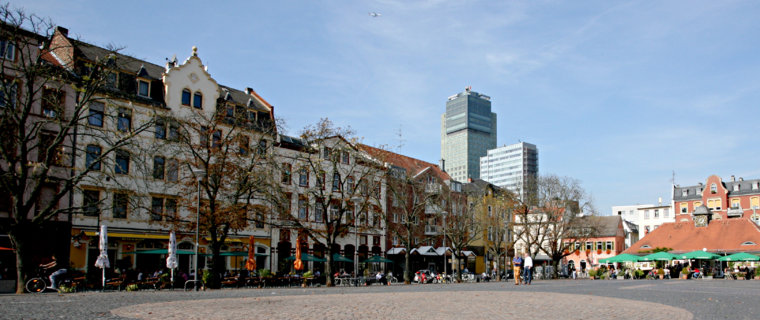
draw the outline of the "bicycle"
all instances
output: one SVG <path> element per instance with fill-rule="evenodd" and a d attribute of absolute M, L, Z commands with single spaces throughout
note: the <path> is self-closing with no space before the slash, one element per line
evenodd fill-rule
<path fill-rule="evenodd" d="M 50 281 L 46 272 L 42 268 L 38 268 L 37 272 L 35 274 L 32 278 L 28 279 L 25 284 L 25 288 L 28 292 L 33 293 L 42 293 L 48 290 L 51 285 Z M 72 280 L 68 276 L 68 272 L 67 274 L 62 275 L 56 290 L 60 292 L 60 286 L 72 287 Z"/>

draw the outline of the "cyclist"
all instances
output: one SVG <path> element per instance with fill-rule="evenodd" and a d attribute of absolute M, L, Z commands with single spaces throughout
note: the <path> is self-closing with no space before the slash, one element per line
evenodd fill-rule
<path fill-rule="evenodd" d="M 51 273 L 49 277 L 51 285 L 47 289 L 53 289 L 57 290 L 57 285 L 56 278 L 63 275 L 67 273 L 67 269 L 63 268 L 58 268 L 58 264 L 56 259 L 54 255 L 52 255 L 49 260 L 49 261 L 45 263 L 41 263 L 39 266 L 46 272 L 50 270 L 56 270 Z"/>

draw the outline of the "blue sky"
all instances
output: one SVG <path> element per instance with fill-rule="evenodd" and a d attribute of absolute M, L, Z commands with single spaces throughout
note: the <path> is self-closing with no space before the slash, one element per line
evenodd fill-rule
<path fill-rule="evenodd" d="M 440 115 L 444 112 L 446 98 L 471 85 L 473 90 L 492 96 L 492 110 L 498 114 L 498 145 L 509 144 L 522 140 L 539 146 L 539 171 L 578 178 L 601 213 L 610 213 L 610 206 L 657 202 L 657 198 L 670 199 L 672 171 L 678 184 L 693 185 L 713 174 L 759 179 L 760 78 L 760 1 L 263 1 L 53 1 L 11 2 L 69 29 L 71 35 L 93 44 L 123 46 L 123 52 L 159 64 L 175 54 L 184 61 L 194 45 L 217 82 L 241 89 L 251 86 L 274 106 L 276 117 L 285 120 L 290 135 L 326 116 L 341 126 L 351 125 L 368 145 L 388 145 L 399 153 L 436 163 L 440 157 Z M 369 11 L 383 14 L 378 18 L 369 17 Z"/>

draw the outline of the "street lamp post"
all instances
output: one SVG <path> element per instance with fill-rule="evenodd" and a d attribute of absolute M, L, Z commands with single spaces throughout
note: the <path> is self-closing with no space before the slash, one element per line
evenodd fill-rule
<path fill-rule="evenodd" d="M 197 187 L 198 195 L 196 215 L 196 230 L 195 234 L 196 238 L 194 252 L 194 271 L 195 269 L 194 278 L 194 290 L 197 291 L 199 290 L 198 285 L 198 276 L 199 272 L 198 267 L 199 232 L 199 222 L 201 199 L 201 183 L 202 177 L 205 173 L 205 171 L 201 169 L 193 169 L 192 171 L 196 178 L 197 182 Z"/>
<path fill-rule="evenodd" d="M 443 276 L 443 280 L 444 284 L 446 282 L 447 270 L 447 259 L 446 255 L 447 251 L 446 246 L 446 218 L 447 212 L 443 210 L 442 214 L 443 218 L 443 250 L 444 248 L 443 255 L 443 265 L 444 271 Z"/>

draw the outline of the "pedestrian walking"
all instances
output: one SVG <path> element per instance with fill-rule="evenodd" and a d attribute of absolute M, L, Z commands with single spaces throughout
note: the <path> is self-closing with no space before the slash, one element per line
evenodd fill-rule
<path fill-rule="evenodd" d="M 528 253 L 525 253 L 525 256 L 523 264 L 524 274 L 524 282 L 527 286 L 531 284 L 533 263 L 532 259 Z"/>
<path fill-rule="evenodd" d="M 515 281 L 515 285 L 520 285 L 521 269 L 523 263 L 523 259 L 518 255 L 516 255 L 513 259 L 513 272 Z"/>

